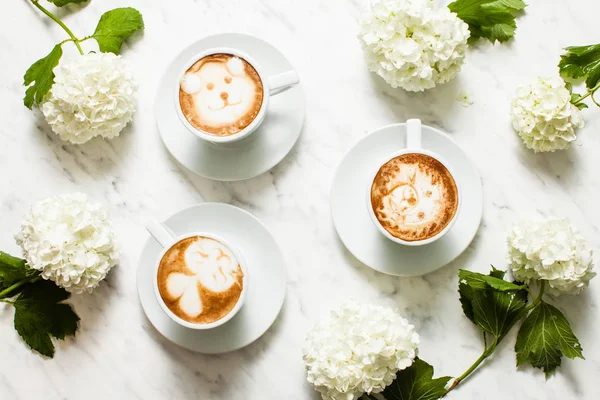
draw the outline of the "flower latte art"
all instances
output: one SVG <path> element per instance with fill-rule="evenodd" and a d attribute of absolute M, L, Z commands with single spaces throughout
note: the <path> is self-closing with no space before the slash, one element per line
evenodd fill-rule
<path fill-rule="evenodd" d="M 235 306 L 240 298 L 244 284 L 243 279 L 244 275 L 237 259 L 233 252 L 221 242 L 211 238 L 200 236 L 195 236 L 190 238 L 184 239 L 172 246 L 161 259 L 158 271 L 158 287 L 160 295 L 167 307 L 176 315 L 187 322 L 203 324 L 215 322 L 226 316 Z"/>
<path fill-rule="evenodd" d="M 257 116 L 262 106 L 263 98 L 263 87 L 262 82 L 257 72 L 249 63 L 242 59 L 229 54 L 213 54 L 200 59 L 189 68 L 180 82 L 179 100 L 182 113 L 190 124 L 197 129 L 216 136 L 228 136 L 238 133 L 248 126 Z"/>
<path fill-rule="evenodd" d="M 389 161 L 380 168 L 372 184 L 370 194 L 371 202 L 376 218 L 386 231 L 395 237 L 405 241 L 418 241 L 430 238 L 438 234 L 450 223 L 457 211 L 458 205 L 458 190 L 453 177 L 443 164 L 429 155 L 414 153 L 409 153 L 397 157 Z"/>

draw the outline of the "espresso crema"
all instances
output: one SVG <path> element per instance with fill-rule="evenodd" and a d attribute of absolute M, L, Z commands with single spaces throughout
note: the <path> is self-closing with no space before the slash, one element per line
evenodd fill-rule
<path fill-rule="evenodd" d="M 370 192 L 371 205 L 377 219 L 384 229 L 393 236 L 405 241 L 419 241 L 428 239 L 437 235 L 453 220 L 458 208 L 458 192 L 456 182 L 448 170 L 441 162 L 430 156 L 418 153 L 409 153 L 394 158 L 383 165 L 379 170 L 372 184 Z"/>
<path fill-rule="evenodd" d="M 180 241 L 171 247 L 162 258 L 159 265 L 157 279 L 159 292 L 162 299 L 171 312 L 183 320 L 191 323 L 206 324 L 218 321 L 227 315 L 235 306 L 239 300 L 243 290 L 244 282 L 244 276 L 238 260 L 233 252 L 221 242 L 211 238 L 200 236 L 194 236 Z"/>
<path fill-rule="evenodd" d="M 193 127 L 205 133 L 217 136 L 230 136 L 238 133 L 248 126 L 258 115 L 262 107 L 264 92 L 262 81 L 256 70 L 245 60 L 230 54 L 214 54 L 202 58 L 192 65 L 185 73 L 180 82 L 179 99 L 180 108 L 184 116 Z"/>

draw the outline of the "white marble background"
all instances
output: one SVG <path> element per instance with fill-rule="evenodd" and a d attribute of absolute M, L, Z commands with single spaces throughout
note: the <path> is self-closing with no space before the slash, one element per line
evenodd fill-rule
<path fill-rule="evenodd" d="M 0 183 L 0 249 L 18 254 L 13 237 L 29 204 L 39 198 L 80 190 L 108 206 L 123 249 L 122 262 L 94 294 L 72 298 L 82 322 L 76 338 L 59 343 L 55 358 L 49 361 L 29 351 L 12 328 L 12 310 L 0 305 L 0 399 L 318 399 L 305 380 L 300 350 L 306 330 L 327 309 L 351 298 L 398 307 L 416 326 L 422 337 L 421 356 L 436 367 L 436 374 L 459 375 L 479 356 L 481 345 L 477 331 L 462 314 L 457 295 L 457 268 L 487 271 L 489 263 L 505 267 L 505 238 L 513 220 L 539 212 L 569 216 L 600 256 L 599 226 L 600 166 L 599 149 L 600 109 L 586 110 L 587 125 L 571 151 L 537 156 L 523 149 L 508 121 L 509 100 L 515 88 L 541 74 L 553 74 L 563 46 L 598 43 L 597 17 L 600 12 L 598 0 L 531 0 L 526 15 L 520 18 L 517 39 L 507 46 L 480 43 L 469 51 L 467 62 L 458 80 L 421 95 L 391 89 L 366 71 L 356 33 L 360 0 L 177 0 L 92 0 L 88 6 L 58 12 L 77 35 L 91 34 L 101 13 L 128 4 L 142 11 L 147 27 L 142 37 L 125 46 L 124 55 L 134 66 L 140 83 L 139 108 L 133 123 L 114 141 L 95 140 L 79 147 L 60 142 L 37 113 L 23 107 L 22 76 L 27 67 L 66 35 L 24 0 L 12 0 L 4 6 L 0 28 Z M 415 117 L 448 132 L 469 153 L 482 172 L 485 192 L 484 217 L 480 232 L 467 252 L 451 265 L 421 278 L 394 278 L 374 272 L 354 259 L 337 239 L 330 217 L 328 195 L 334 169 L 351 144 L 377 127 Z M 287 258 L 288 283 L 286 303 L 278 320 L 265 336 L 242 351 L 220 356 L 204 356 L 184 350 L 163 339 L 147 321 L 138 302 L 135 283 L 137 257 L 147 236 L 143 227 L 150 218 L 163 217 L 204 199 L 234 204 L 256 214 L 273 230 Z M 308 101 L 305 127 L 298 145 L 284 161 L 270 172 L 243 183 L 212 182 L 180 169 L 162 146 L 153 117 L 154 94 L 166 64 L 178 51 L 204 35 L 236 30 L 261 36 L 282 49 L 300 72 Z M 546 381 L 541 371 L 515 370 L 514 336 L 508 337 L 487 365 L 447 399 L 595 399 L 600 388 L 599 310 L 600 280 L 581 296 L 561 299 L 558 307 L 566 313 L 581 341 L 587 360 L 564 360 L 559 373 Z M 466 109 L 455 100 L 460 90 L 470 91 L 474 104 Z"/>

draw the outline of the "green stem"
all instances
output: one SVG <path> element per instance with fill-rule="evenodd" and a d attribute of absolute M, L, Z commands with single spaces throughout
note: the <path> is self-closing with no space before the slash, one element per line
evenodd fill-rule
<path fill-rule="evenodd" d="M 593 97 L 593 95 L 599 88 L 600 90 L 600 84 L 599 82 L 596 86 L 588 90 L 588 92 L 577 99 L 573 104 L 576 106 L 580 104 L 588 97 L 592 96 L 592 99 L 594 103 L 600 106 L 595 100 Z"/>
<path fill-rule="evenodd" d="M 591 98 L 594 103 L 595 104 L 600 107 L 600 103 L 597 102 L 594 97 L 594 93 L 592 93 Z"/>
<path fill-rule="evenodd" d="M 34 6 L 38 8 L 42 12 L 58 24 L 62 28 L 64 29 L 76 46 L 81 55 L 84 54 L 83 50 L 80 45 L 80 40 L 76 38 L 70 29 L 57 17 L 48 10 L 39 4 L 39 0 L 31 0 Z"/>
<path fill-rule="evenodd" d="M 493 342 L 489 347 L 485 347 L 483 352 L 479 358 L 460 376 L 454 379 L 454 380 L 448 389 L 447 388 L 446 394 L 452 390 L 456 387 L 465 379 L 479 367 L 482 362 L 490 356 L 494 351 L 498 343 L 498 338 L 495 338 Z"/>
<path fill-rule="evenodd" d="M 14 302 L 10 300 L 2 299 L 0 299 L 0 302 L 11 304 L 15 303 Z"/>
<path fill-rule="evenodd" d="M 35 276 L 31 278 L 25 279 L 24 279 L 15 283 L 2 291 L 0 291 L 0 299 L 4 299 L 8 297 L 12 297 L 14 295 L 13 292 L 17 289 L 26 284 L 35 282 L 41 279 L 42 278 L 38 275 Z"/>
<path fill-rule="evenodd" d="M 537 297 L 535 297 L 533 301 L 526 309 L 526 311 L 529 311 L 537 306 L 542 300 L 543 295 L 545 290 L 545 281 L 542 280 L 540 284 L 540 290 Z M 532 297 L 533 299 L 533 295 L 531 295 L 531 292 L 529 292 Z"/>

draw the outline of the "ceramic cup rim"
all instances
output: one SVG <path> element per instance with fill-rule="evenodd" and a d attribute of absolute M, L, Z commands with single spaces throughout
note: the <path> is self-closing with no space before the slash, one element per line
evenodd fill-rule
<path fill-rule="evenodd" d="M 237 141 L 250 135 L 261 125 L 265 117 L 270 95 L 267 78 L 268 76 L 264 74 L 262 67 L 250 56 L 246 53 L 231 47 L 212 47 L 196 54 L 187 61 L 177 76 L 174 89 L 174 105 L 178 116 L 183 125 L 192 133 L 202 139 L 214 143 L 229 143 Z M 190 123 L 182 112 L 179 95 L 181 81 L 188 69 L 194 64 L 201 59 L 208 56 L 221 53 L 233 55 L 243 59 L 251 65 L 256 71 L 261 81 L 263 93 L 263 99 L 260 110 L 257 115 L 250 124 L 240 131 L 234 134 L 227 136 L 218 136 L 204 131 L 195 127 Z"/>
<path fill-rule="evenodd" d="M 460 213 L 462 202 L 462 189 L 453 168 L 441 157 L 436 153 L 426 149 L 420 148 L 407 148 L 394 153 L 388 157 L 383 162 L 379 163 L 367 186 L 367 208 L 372 221 L 379 231 L 388 239 L 396 243 L 413 247 L 431 244 L 444 236 L 452 228 Z M 442 164 L 450 173 L 456 185 L 458 202 L 457 203 L 456 211 L 453 217 L 443 229 L 435 235 L 426 239 L 415 241 L 407 241 L 396 237 L 389 233 L 381 224 L 377 218 L 373 209 L 371 197 L 371 191 L 373 183 L 381 167 L 393 159 L 406 154 L 422 154 L 433 158 Z"/>
<path fill-rule="evenodd" d="M 243 257 L 236 247 L 231 245 L 230 242 L 217 235 L 207 232 L 193 232 L 174 237 L 170 245 L 164 248 L 160 254 L 153 270 L 153 286 L 156 299 L 162 309 L 173 321 L 182 326 L 190 329 L 199 330 L 207 330 L 215 328 L 224 324 L 233 318 L 239 312 L 245 301 L 248 289 L 248 270 L 245 261 Z M 206 237 L 220 242 L 226 246 L 235 255 L 238 260 L 239 265 L 243 273 L 243 287 L 239 298 L 236 304 L 230 312 L 222 318 L 214 322 L 205 324 L 193 323 L 184 320 L 172 312 L 167 306 L 161 296 L 158 286 L 158 270 L 162 259 L 169 250 L 175 245 L 181 241 L 194 236 Z"/>

